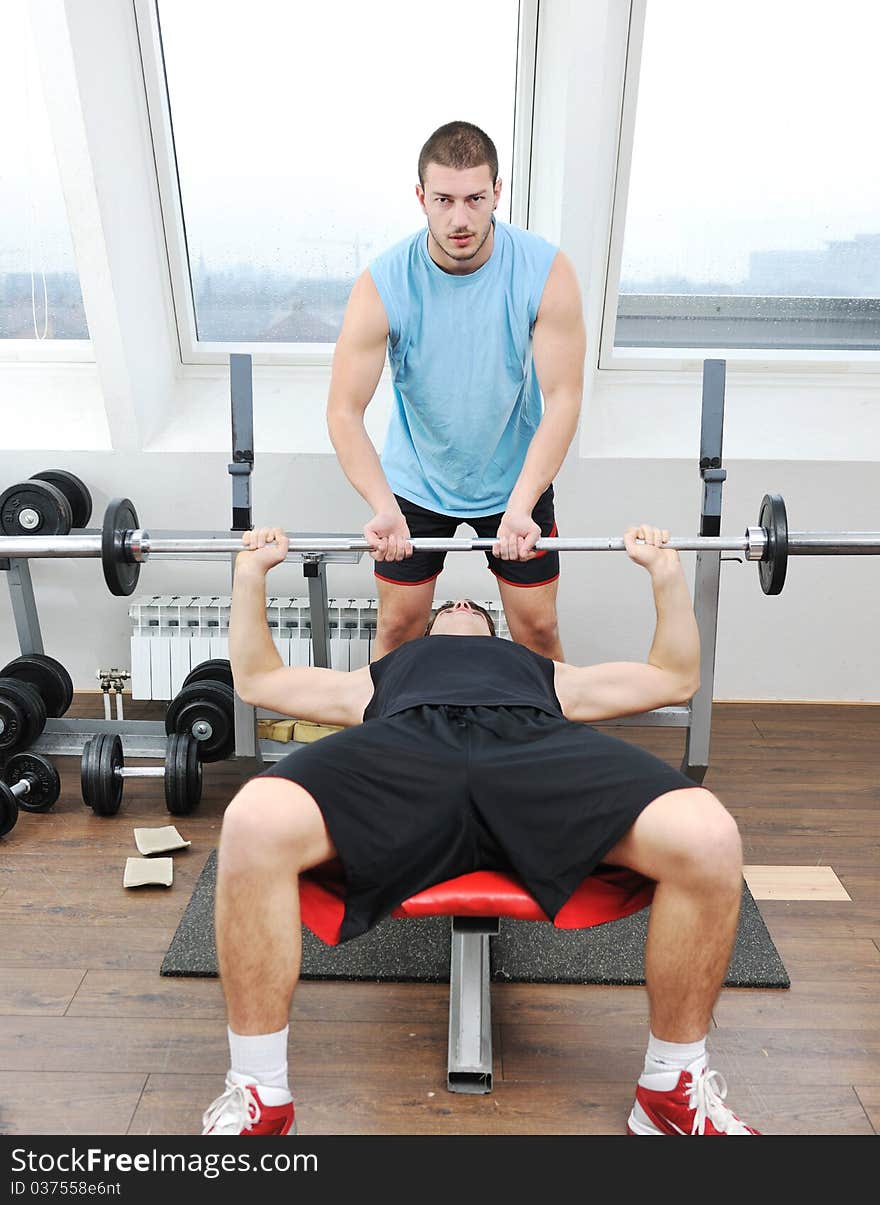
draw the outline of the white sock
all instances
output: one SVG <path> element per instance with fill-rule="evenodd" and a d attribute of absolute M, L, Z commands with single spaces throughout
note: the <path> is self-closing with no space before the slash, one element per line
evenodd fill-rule
<path fill-rule="evenodd" d="M 684 1044 L 667 1042 L 658 1038 L 650 1032 L 644 1066 L 643 1075 L 654 1075 L 662 1073 L 672 1073 L 676 1082 L 680 1071 L 685 1069 L 698 1060 L 705 1062 L 706 1057 L 707 1037 L 696 1042 Z"/>
<path fill-rule="evenodd" d="M 274 1033 L 259 1035 L 240 1035 L 227 1028 L 231 1060 L 230 1075 L 234 1082 L 256 1082 L 260 1087 L 279 1090 L 283 1095 L 283 1100 L 263 1098 L 265 1104 L 277 1104 L 289 1100 L 287 1049 L 289 1026 Z"/>

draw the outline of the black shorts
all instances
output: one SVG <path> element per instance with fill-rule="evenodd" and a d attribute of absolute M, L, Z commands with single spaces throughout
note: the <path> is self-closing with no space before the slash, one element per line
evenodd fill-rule
<path fill-rule="evenodd" d="M 443 705 L 418 707 L 329 735 L 282 758 L 260 777 L 281 777 L 299 784 L 314 797 L 339 856 L 344 877 L 345 911 L 339 941 L 349 940 L 367 931 L 402 901 L 439 882 L 484 868 L 512 872 L 552 919 L 581 882 L 631 827 L 642 810 L 662 793 L 694 786 L 691 780 L 649 752 L 597 730 L 530 707 L 455 707 Z"/>
<path fill-rule="evenodd" d="M 503 513 L 465 519 L 433 512 L 399 496 L 395 496 L 413 537 L 452 539 L 459 525 L 468 524 L 479 538 L 495 538 Z M 490 570 L 500 579 L 516 586 L 529 587 L 547 584 L 559 577 L 559 554 L 555 552 L 538 552 L 533 559 L 526 561 L 507 561 L 495 557 L 488 550 L 485 554 Z M 391 562 L 374 562 L 374 574 L 378 579 L 398 584 L 415 585 L 434 580 L 443 569 L 446 553 L 415 551 L 411 557 Z M 539 498 L 532 512 L 533 519 L 540 526 L 542 537 L 557 536 L 554 508 L 554 493 L 552 483 Z"/>

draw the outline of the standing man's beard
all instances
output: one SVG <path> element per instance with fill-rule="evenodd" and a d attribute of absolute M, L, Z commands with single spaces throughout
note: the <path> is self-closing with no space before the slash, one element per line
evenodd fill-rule
<path fill-rule="evenodd" d="M 431 226 L 430 222 L 428 222 L 429 231 L 434 240 L 438 245 L 449 257 L 457 262 L 467 262 L 478 255 L 492 231 L 493 224 L 490 220 L 484 235 L 474 250 L 464 254 L 456 254 L 448 249 L 443 240 L 437 237 Z M 447 236 L 448 239 L 453 236 Z"/>

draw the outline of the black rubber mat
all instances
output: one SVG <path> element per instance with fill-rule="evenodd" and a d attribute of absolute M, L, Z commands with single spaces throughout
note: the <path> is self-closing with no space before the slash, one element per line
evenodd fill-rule
<path fill-rule="evenodd" d="M 502 920 L 500 933 L 490 941 L 491 977 L 495 981 L 546 982 L 621 985 L 644 983 L 644 948 L 649 908 L 629 917 L 586 929 L 560 930 L 547 923 Z M 448 981 L 450 968 L 450 920 L 446 916 L 421 919 L 386 919 L 367 934 L 337 947 L 327 946 L 304 929 L 302 978 L 389 981 Z M 214 976 L 218 975 L 213 922 L 216 850 L 208 858 L 161 967 L 162 976 Z M 725 982 L 727 986 L 789 988 L 789 977 L 745 881 L 735 948 Z"/>

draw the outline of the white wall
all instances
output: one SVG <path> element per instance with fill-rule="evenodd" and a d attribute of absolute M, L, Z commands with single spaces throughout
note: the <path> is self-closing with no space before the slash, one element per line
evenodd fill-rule
<path fill-rule="evenodd" d="M 49 466 L 68 468 L 84 479 L 94 496 L 96 524 L 110 496 L 130 496 L 145 528 L 224 529 L 230 514 L 228 371 L 224 365 L 183 366 L 179 362 L 137 42 L 129 8 L 112 0 L 32 0 L 34 21 L 96 359 L 94 364 L 0 364 L 0 489 Z M 588 329 L 587 379 L 581 429 L 556 484 L 561 534 L 616 534 L 632 521 L 656 521 L 683 535 L 695 532 L 702 489 L 698 473 L 700 370 L 600 372 L 596 369 L 615 172 L 628 6 L 619 0 L 542 0 L 530 224 L 569 253 L 581 278 Z M 795 370 L 766 360 L 760 364 L 728 363 L 723 531 L 738 534 L 756 521 L 761 496 L 771 490 L 785 494 L 793 529 L 880 530 L 880 375 L 868 365 Z M 753 565 L 724 566 L 715 693 L 719 699 L 880 701 L 880 657 L 876 624 L 880 563 L 877 558 L 798 559 L 790 564 L 787 588 L 780 598 L 764 597 Z M 301 530 L 357 531 L 368 515 L 332 457 L 323 418 L 329 367 L 256 362 L 254 372 L 256 463 L 253 484 L 255 519 Z M 622 556 L 570 554 L 564 561 L 559 606 L 565 654 L 574 661 L 643 656 L 650 642 L 651 610 L 647 579 Z M 67 664 L 79 689 L 93 687 L 98 665 L 128 664 L 128 602 L 107 594 L 97 561 L 31 562 L 46 650 Z M 228 570 L 222 565 L 165 562 L 145 566 L 138 593 L 214 592 L 228 589 Z M 437 595 L 494 595 L 494 583 L 479 555 L 451 555 Z M 329 566 L 330 593 L 371 595 L 371 561 Z M 19 652 L 10 608 L 0 605 L 0 655 L 4 662 Z M 388 410 L 387 379 L 368 415 L 371 433 L 380 444 Z M 306 593 L 300 568 L 276 569 L 273 591 Z"/>

